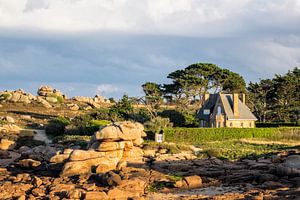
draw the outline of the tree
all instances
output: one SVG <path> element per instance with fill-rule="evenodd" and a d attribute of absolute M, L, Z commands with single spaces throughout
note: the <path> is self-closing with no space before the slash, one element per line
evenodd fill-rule
<path fill-rule="evenodd" d="M 168 78 L 173 79 L 171 84 L 164 85 L 164 91 L 168 91 L 169 96 L 172 92 L 177 99 L 178 100 L 184 100 L 183 103 L 185 104 L 192 101 L 196 102 L 196 98 L 197 99 L 201 100 L 202 96 L 209 91 L 220 92 L 220 91 L 233 92 L 246 92 L 246 85 L 244 80 L 242 76 L 227 69 L 222 69 L 215 64 L 207 63 L 197 63 L 189 66 L 182 70 L 177 70 L 169 74 Z"/>
<path fill-rule="evenodd" d="M 163 100 L 162 97 L 162 92 L 159 85 L 156 83 L 150 82 L 146 82 L 146 83 L 142 85 L 143 90 L 145 94 L 145 99 L 146 103 L 151 105 L 153 107 L 157 107 L 161 104 Z"/>
<path fill-rule="evenodd" d="M 109 109 L 109 113 L 113 121 L 119 120 L 119 118 L 128 119 L 133 112 L 132 99 L 131 101 L 128 95 L 123 95 L 123 97 L 115 104 Z"/>
<path fill-rule="evenodd" d="M 254 113 L 262 122 L 271 121 L 294 122 L 299 122 L 300 116 L 300 69 L 295 67 L 292 71 L 288 71 L 285 75 L 278 75 L 277 73 L 273 79 L 267 79 L 261 80 L 257 83 L 250 83 L 248 87 L 250 101 L 252 104 L 254 109 Z"/>
<path fill-rule="evenodd" d="M 255 115 L 257 116 L 260 122 L 266 122 L 267 118 L 267 115 L 270 110 L 269 101 L 270 103 L 271 92 L 273 89 L 273 84 L 272 80 L 268 79 L 264 79 L 266 80 L 260 80 L 260 82 L 258 83 L 254 83 L 250 82 L 248 88 L 249 93 L 250 101 L 254 110 Z"/>

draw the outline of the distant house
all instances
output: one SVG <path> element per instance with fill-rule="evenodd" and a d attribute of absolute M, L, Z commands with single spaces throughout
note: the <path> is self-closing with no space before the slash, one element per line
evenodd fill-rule
<path fill-rule="evenodd" d="M 245 94 L 242 94 L 242 99 L 241 101 L 238 94 L 225 94 L 219 93 L 217 94 L 205 94 L 204 99 L 202 106 L 198 111 L 197 115 L 200 121 L 200 127 L 212 127 L 219 128 L 223 127 L 240 128 L 255 128 L 255 122 L 257 119 L 251 112 L 245 103 Z"/>

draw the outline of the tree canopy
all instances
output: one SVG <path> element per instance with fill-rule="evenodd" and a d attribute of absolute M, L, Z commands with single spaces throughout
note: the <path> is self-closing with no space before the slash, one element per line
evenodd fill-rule
<path fill-rule="evenodd" d="M 300 69 L 295 67 L 292 71 L 288 71 L 285 75 L 277 75 L 272 79 L 265 79 L 261 80 L 257 83 L 250 82 L 248 88 L 250 99 L 254 109 L 255 114 L 261 122 L 271 121 L 290 122 L 299 122 L 300 118 Z"/>
<path fill-rule="evenodd" d="M 163 86 L 165 95 L 175 97 L 176 100 L 181 99 L 192 100 L 201 99 L 204 94 L 208 92 L 214 93 L 223 91 L 230 92 L 237 92 L 237 93 L 246 91 L 246 85 L 244 80 L 242 76 L 227 69 L 223 69 L 214 64 L 208 63 L 197 63 L 189 66 L 184 69 L 175 71 L 170 73 L 167 77 L 172 80 L 172 84 L 166 84 Z"/>

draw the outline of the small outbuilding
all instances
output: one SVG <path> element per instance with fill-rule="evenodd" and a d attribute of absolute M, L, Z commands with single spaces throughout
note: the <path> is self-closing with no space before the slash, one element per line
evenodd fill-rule
<path fill-rule="evenodd" d="M 245 94 L 238 94 L 236 93 L 232 94 L 228 94 L 218 93 L 216 94 L 206 94 L 204 97 L 202 107 L 198 110 L 197 116 L 200 122 L 200 127 L 207 127 L 220 128 L 224 127 L 235 128 L 255 128 L 255 122 L 257 119 L 252 113 L 246 104 Z"/>

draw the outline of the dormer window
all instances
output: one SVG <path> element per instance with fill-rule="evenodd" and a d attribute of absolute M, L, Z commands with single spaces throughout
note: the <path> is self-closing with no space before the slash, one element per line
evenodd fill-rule
<path fill-rule="evenodd" d="M 217 115 L 220 116 L 221 114 L 221 109 L 222 111 L 221 106 L 218 106 L 217 109 Z"/>

